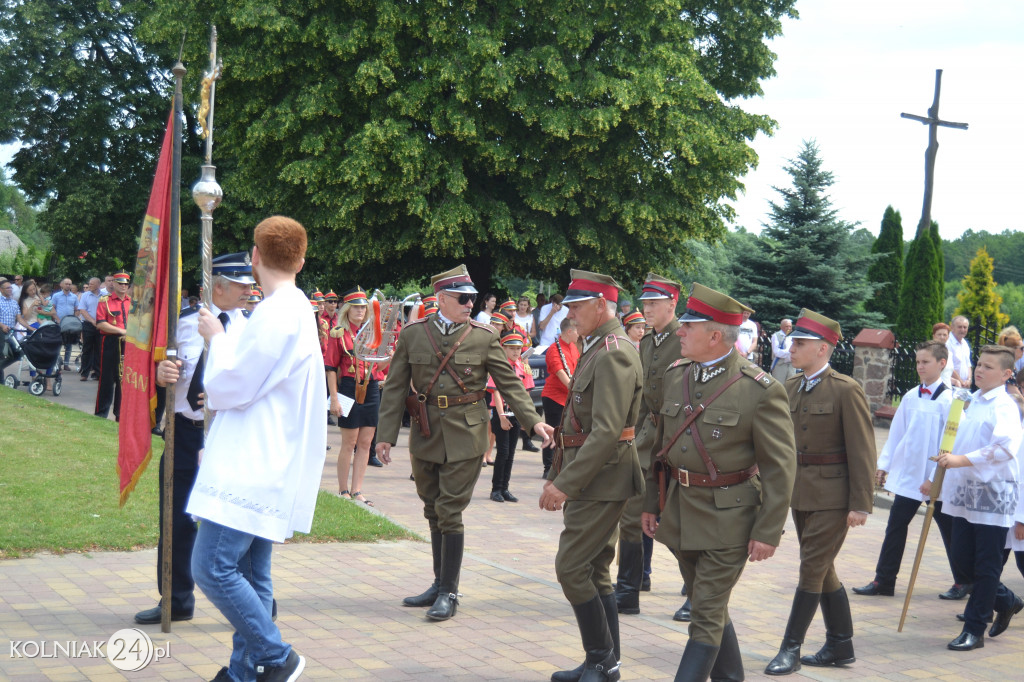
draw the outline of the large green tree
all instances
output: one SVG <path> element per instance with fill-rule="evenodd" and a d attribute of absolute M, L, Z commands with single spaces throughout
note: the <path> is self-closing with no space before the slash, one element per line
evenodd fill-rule
<path fill-rule="evenodd" d="M 758 319 L 773 323 L 784 317 L 794 317 L 803 306 L 839 321 L 848 334 L 867 326 L 880 326 L 884 321 L 879 313 L 865 311 L 864 304 L 874 289 L 867 279 L 867 269 L 876 256 L 871 254 L 861 235 L 854 236 L 854 225 L 840 219 L 826 191 L 834 182 L 832 173 L 824 169 L 818 146 L 812 141 L 805 141 L 797 158 L 791 160 L 785 169 L 792 179 L 792 187 L 775 189 L 782 201 L 771 203 L 768 223 L 764 225 L 757 249 L 741 255 L 735 262 L 735 296 L 756 310 Z"/>
<path fill-rule="evenodd" d="M 0 5 L 0 142 L 20 141 L 21 147 L 11 163 L 16 181 L 33 203 L 46 203 L 38 218 L 38 227 L 50 235 L 56 260 L 51 275 L 80 277 L 101 275 L 133 265 L 137 240 L 171 103 L 170 72 L 177 48 L 158 49 L 138 41 L 137 28 L 150 2 L 81 2 L 73 0 L 17 0 Z M 182 176 L 188 186 L 198 177 L 198 141 L 188 132 Z M 184 252 L 198 253 L 194 226 L 185 207 Z M 195 262 L 186 255 L 186 271 Z M 182 195 L 188 200 L 187 186 Z"/>
<path fill-rule="evenodd" d="M 187 28 L 186 62 L 205 64 L 207 26 L 216 23 L 226 70 L 217 90 L 217 151 L 230 164 L 221 175 L 226 197 L 220 225 L 240 236 L 268 212 L 288 212 L 311 229 L 310 276 L 369 284 L 407 280 L 463 260 L 481 282 L 519 274 L 565 282 L 570 265 L 600 269 L 632 285 L 649 270 L 675 262 L 684 239 L 718 237 L 733 211 L 720 200 L 741 190 L 740 177 L 757 162 L 749 141 L 774 127 L 770 118 L 745 112 L 736 100 L 760 94 L 760 81 L 774 74 L 773 55 L 765 41 L 779 35 L 783 16 L 795 16 L 794 0 L 744 0 L 689 2 L 584 3 L 573 0 L 513 0 L 442 3 L 398 0 L 237 0 L 229 4 L 197 0 L 154 0 L 147 33 L 176 48 Z"/>
<path fill-rule="evenodd" d="M 942 273 L 941 245 L 935 243 L 938 238 L 938 225 L 933 220 L 931 229 L 923 232 L 912 241 L 908 250 L 900 296 L 900 305 L 897 324 L 897 333 L 905 338 L 920 340 L 931 338 L 932 326 L 944 318 L 943 309 L 944 289 Z"/>
<path fill-rule="evenodd" d="M 880 313 L 888 324 L 895 325 L 899 309 L 899 296 L 903 280 L 903 233 L 900 213 L 891 206 L 887 206 L 881 224 L 879 236 L 872 246 L 872 253 L 879 254 L 879 258 L 868 268 L 868 280 L 879 287 L 865 305 L 866 310 Z"/>

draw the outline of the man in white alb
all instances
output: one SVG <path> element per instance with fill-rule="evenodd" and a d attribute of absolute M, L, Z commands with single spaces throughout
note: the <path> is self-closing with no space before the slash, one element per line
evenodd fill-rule
<path fill-rule="evenodd" d="M 271 216 L 255 227 L 251 269 L 265 296 L 240 334 L 226 334 L 221 322 L 206 309 L 200 310 L 199 333 L 210 342 L 204 377 L 206 404 L 215 414 L 187 511 L 201 521 L 193 550 L 192 567 L 195 582 L 235 629 L 230 666 L 221 670 L 215 680 L 297 680 L 306 662 L 284 641 L 272 618 L 271 554 L 273 542 L 282 542 L 296 531 L 309 533 L 326 450 L 326 414 L 325 377 L 316 324 L 304 293 L 295 287 L 295 276 L 303 266 L 307 240 L 306 231 L 298 222 L 283 216 Z"/>

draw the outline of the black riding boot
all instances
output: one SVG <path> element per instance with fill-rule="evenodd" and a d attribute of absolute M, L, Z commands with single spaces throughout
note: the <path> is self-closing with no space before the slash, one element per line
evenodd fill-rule
<path fill-rule="evenodd" d="M 605 614 L 613 644 L 613 650 L 616 661 L 621 661 L 621 656 L 618 617 L 618 609 L 614 592 L 600 597 Z M 569 671 L 556 671 L 550 678 L 552 682 L 578 682 L 583 674 L 584 664 L 580 664 L 577 668 Z"/>
<path fill-rule="evenodd" d="M 697 641 L 691 638 L 689 639 L 685 648 L 675 676 L 675 682 L 706 682 L 718 655 L 719 647 Z"/>
<path fill-rule="evenodd" d="M 639 600 L 639 595 L 643 574 L 643 547 L 641 542 L 627 542 L 619 540 L 619 565 L 614 595 L 618 606 L 618 612 L 625 614 L 636 614 L 640 613 Z"/>
<path fill-rule="evenodd" d="M 823 593 L 820 600 L 823 618 L 826 629 L 826 642 L 816 654 L 801 657 L 802 663 L 813 666 L 846 665 L 856 661 L 852 641 L 853 630 L 851 613 L 847 594 L 844 587 L 840 586 L 839 590 L 829 593 Z"/>
<path fill-rule="evenodd" d="M 433 605 L 428 611 L 426 615 L 429 619 L 439 621 L 447 620 L 455 615 L 458 602 L 458 589 L 461 566 L 463 556 L 464 534 L 448 534 L 442 536 L 440 577 L 437 597 Z"/>
<path fill-rule="evenodd" d="M 782 644 L 778 653 L 765 669 L 765 673 L 771 675 L 784 675 L 793 673 L 801 668 L 800 651 L 806 632 L 816 612 L 821 597 L 821 593 L 812 593 L 797 589 L 795 593 L 790 615 Z"/>
<path fill-rule="evenodd" d="M 404 606 L 415 607 L 423 607 L 430 606 L 436 601 L 438 594 L 438 589 L 440 582 L 442 535 L 439 531 L 431 532 L 431 544 L 432 548 L 434 581 L 432 585 L 423 593 L 417 596 L 404 598 L 402 602 Z"/>
<path fill-rule="evenodd" d="M 725 627 L 717 657 L 710 673 L 711 682 L 742 682 L 744 678 L 744 672 L 741 655 L 733 623 L 730 621 Z"/>

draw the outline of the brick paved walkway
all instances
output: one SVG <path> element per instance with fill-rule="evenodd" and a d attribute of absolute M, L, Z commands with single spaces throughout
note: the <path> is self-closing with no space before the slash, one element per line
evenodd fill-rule
<path fill-rule="evenodd" d="M 282 634 L 308 659 L 305 679 L 441 680 L 546 680 L 555 669 L 574 666 L 582 656 L 576 624 L 554 578 L 553 562 L 561 516 L 536 509 L 541 482 L 539 454 L 518 453 L 511 486 L 521 502 L 500 504 L 488 501 L 490 469 L 484 469 L 466 518 L 468 531 L 458 616 L 445 623 L 426 622 L 423 609 L 402 608 L 400 598 L 421 591 L 430 580 L 430 549 L 426 543 L 336 544 L 287 544 L 277 548 L 273 565 Z M 155 549 L 136 552 L 57 556 L 43 555 L 0 563 L 0 679 L 29 680 L 211 679 L 229 656 L 231 628 L 199 592 L 195 619 L 164 635 L 157 626 L 142 626 L 158 647 L 170 646 L 170 655 L 133 674 L 116 671 L 104 658 L 11 658 L 8 641 L 105 641 L 118 629 L 132 626 L 132 614 L 155 603 Z M 790 679 L 841 680 L 1017 680 L 1024 660 L 1024 615 L 1014 621 L 1007 632 L 972 653 L 953 653 L 944 646 L 961 629 L 954 618 L 964 605 L 935 598 L 951 583 L 937 533 L 933 528 L 904 633 L 895 632 L 920 523 L 916 521 L 896 598 L 852 597 L 858 662 L 846 669 L 804 669 Z M 749 680 L 767 679 L 760 673 L 779 647 L 798 573 L 795 534 L 790 523 L 782 546 L 774 559 L 748 567 L 730 603 Z M 621 617 L 623 680 L 671 680 L 687 638 L 685 626 L 670 619 L 681 602 L 677 569 L 665 547 L 655 545 L 653 591 L 642 595 L 641 615 Z M 391 467 L 369 470 L 364 490 L 381 513 L 423 535 L 426 527 L 409 475 L 407 452 L 401 446 Z M 848 588 L 870 581 L 888 512 L 880 506 L 864 528 L 852 530 L 840 557 L 839 572 Z M 332 427 L 323 487 L 336 492 L 334 457 L 341 439 Z M 805 649 L 815 651 L 824 638 L 820 615 L 811 627 Z M 1024 594 L 1024 581 L 1011 564 L 1003 578 L 1012 589 Z M 55 401 L 74 406 L 80 399 L 67 393 Z M 154 468 L 143 481 L 156 486 Z"/>

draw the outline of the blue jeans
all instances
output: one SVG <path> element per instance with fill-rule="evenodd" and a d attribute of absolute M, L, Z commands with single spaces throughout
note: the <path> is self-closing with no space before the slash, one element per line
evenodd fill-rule
<path fill-rule="evenodd" d="M 282 641 L 280 631 L 271 619 L 273 592 L 271 573 L 272 542 L 204 519 L 199 525 L 192 556 L 192 571 L 195 582 L 235 629 L 229 672 L 232 678 L 240 682 L 255 680 L 255 665 L 283 665 L 292 648 Z"/>

